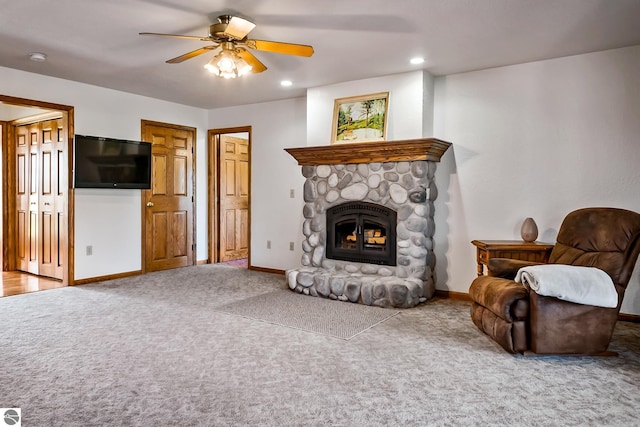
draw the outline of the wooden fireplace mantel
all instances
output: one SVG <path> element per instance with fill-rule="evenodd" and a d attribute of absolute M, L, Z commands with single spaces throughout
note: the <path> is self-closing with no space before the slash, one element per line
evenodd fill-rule
<path fill-rule="evenodd" d="M 312 146 L 296 148 L 285 148 L 287 152 L 297 160 L 298 164 L 302 166 L 317 165 L 365 163 L 408 161 L 425 160 L 439 162 L 441 157 L 452 143 L 433 138 L 421 138 L 408 140 L 386 141 L 363 143 L 349 143 L 324 146 Z"/>

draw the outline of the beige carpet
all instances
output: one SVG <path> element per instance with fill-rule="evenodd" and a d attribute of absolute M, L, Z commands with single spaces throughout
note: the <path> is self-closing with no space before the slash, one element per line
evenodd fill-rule
<path fill-rule="evenodd" d="M 221 306 L 215 310 L 274 324 L 316 333 L 341 339 L 348 340 L 398 314 L 397 310 L 388 309 L 313 297 L 294 293 L 286 290 L 278 290 Z"/>

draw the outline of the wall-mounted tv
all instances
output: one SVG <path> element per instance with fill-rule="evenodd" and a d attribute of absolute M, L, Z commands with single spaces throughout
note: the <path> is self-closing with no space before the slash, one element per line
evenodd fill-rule
<path fill-rule="evenodd" d="M 82 135 L 75 135 L 74 154 L 74 188 L 107 188 L 130 189 L 149 189 L 151 181 L 151 144 L 145 142 L 122 140 L 117 139 Z"/>

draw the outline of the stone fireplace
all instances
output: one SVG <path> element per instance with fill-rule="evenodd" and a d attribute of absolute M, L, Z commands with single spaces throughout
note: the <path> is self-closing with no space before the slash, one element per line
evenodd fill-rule
<path fill-rule="evenodd" d="M 435 290 L 433 239 L 435 229 L 433 200 L 438 196 L 434 178 L 436 163 L 451 144 L 431 138 L 413 140 L 347 144 L 322 147 L 310 147 L 286 149 L 302 166 L 302 172 L 306 180 L 304 185 L 303 232 L 305 239 L 302 243 L 302 267 L 286 271 L 287 285 L 294 291 L 308 295 L 383 307 L 412 307 L 432 297 Z"/>

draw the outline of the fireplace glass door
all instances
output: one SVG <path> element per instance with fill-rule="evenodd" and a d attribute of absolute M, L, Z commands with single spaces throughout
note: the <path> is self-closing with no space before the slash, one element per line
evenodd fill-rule
<path fill-rule="evenodd" d="M 350 202 L 331 208 L 327 210 L 327 258 L 359 262 L 389 265 L 396 265 L 396 215 L 395 211 L 380 205 L 362 202 Z"/>

